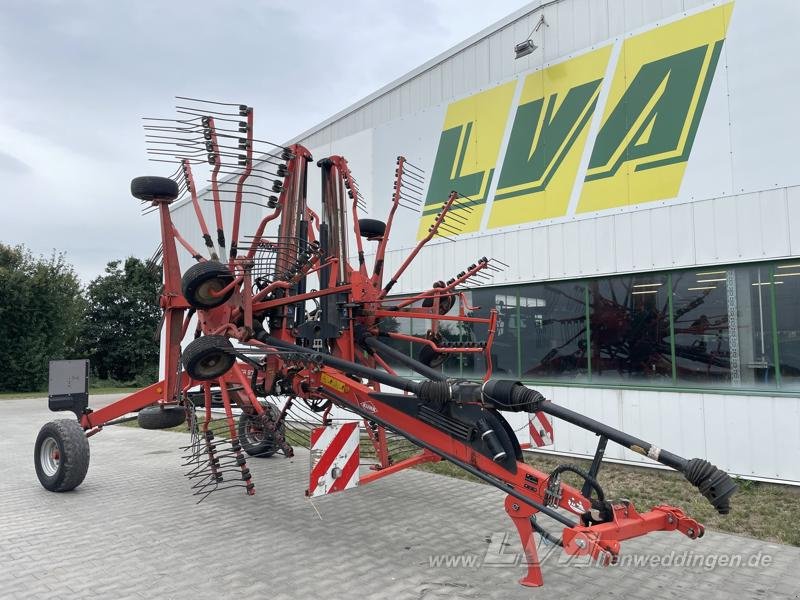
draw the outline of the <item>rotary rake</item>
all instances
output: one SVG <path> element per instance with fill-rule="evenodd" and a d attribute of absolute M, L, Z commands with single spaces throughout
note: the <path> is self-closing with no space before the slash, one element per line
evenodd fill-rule
<path fill-rule="evenodd" d="M 37 475 L 46 489 L 63 492 L 79 485 L 88 469 L 89 437 L 137 412 L 141 427 L 166 428 L 186 422 L 192 435 L 183 456 L 192 491 L 202 499 L 215 490 L 238 486 L 252 496 L 256 489 L 247 458 L 293 454 L 293 446 L 308 446 L 312 460 L 308 494 L 314 496 L 362 485 L 420 463 L 447 460 L 505 493 L 505 508 L 518 530 L 529 564 L 522 585 L 542 585 L 534 532 L 561 546 L 567 554 L 589 556 L 604 565 L 616 561 L 622 541 L 658 530 L 676 530 L 693 539 L 703 536 L 704 527 L 675 507 L 662 505 L 640 514 L 629 501 L 608 499 L 597 477 L 608 440 L 683 473 L 722 515 L 728 512 L 736 487 L 729 476 L 702 458 L 686 459 L 557 404 L 517 381 L 492 378 L 491 350 L 498 314 L 475 317 L 463 291 L 507 266 L 497 260 L 481 256 L 452 276 L 413 296 L 390 297 L 391 291 L 428 241 L 458 235 L 471 206 L 454 190 L 431 220 L 427 233 L 394 271 L 388 271 L 385 256 L 393 224 L 400 209 L 419 211 L 425 186 L 424 172 L 401 156 L 397 160 L 390 210 L 386 222 L 360 216 L 368 206 L 344 157 L 330 156 L 316 162 L 322 180 L 319 214 L 308 205 L 307 180 L 313 157 L 302 145 L 283 146 L 255 138 L 252 106 L 178 98 L 177 117 L 144 121 L 151 159 L 176 165 L 172 177 L 138 177 L 131 182 L 131 193 L 160 218 L 163 268 L 163 380 L 98 410 L 89 409 L 86 396 L 50 397 L 52 410 L 73 410 L 79 419 L 52 421 L 39 432 L 35 454 Z M 600 436 L 594 462 L 587 471 L 565 464 L 546 474 L 523 461 L 522 446 L 502 412 L 526 412 L 545 425 L 552 416 Z M 438 367 L 453 354 L 482 354 L 487 368 L 481 383 L 447 376 Z M 204 245 L 199 251 L 177 229 L 170 215 L 170 204 L 181 199 L 192 204 Z M 439 328 L 457 322 L 486 327 L 486 340 L 446 341 Z M 401 334 L 388 325 L 405 320 L 427 323 L 424 337 Z M 243 209 L 254 205 L 260 212 L 249 235 L 242 235 Z M 549 532 L 535 519 L 544 514 L 563 526 L 560 536 Z M 421 347 L 416 359 L 394 346 L 411 342 Z M 181 273 L 177 248 L 183 247 L 193 264 Z M 369 469 L 360 472 L 360 451 L 372 456 Z M 580 489 L 564 482 L 566 472 L 584 482 Z M 196 178 L 201 169 L 207 172 L 201 194 Z M 352 416 L 342 422 L 334 406 Z M 399 375 L 400 366 L 414 376 Z"/>

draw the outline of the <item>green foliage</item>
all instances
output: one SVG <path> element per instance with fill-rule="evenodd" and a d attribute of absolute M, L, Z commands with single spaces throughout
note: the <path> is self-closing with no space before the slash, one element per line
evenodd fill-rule
<path fill-rule="evenodd" d="M 79 280 L 72 267 L 65 260 L 63 254 L 54 254 L 49 257 L 35 257 L 23 246 L 8 246 L 0 244 L 0 343 L 0 391 L 28 391 L 46 389 L 49 359 L 76 357 L 76 342 L 84 306 Z"/>
<path fill-rule="evenodd" d="M 86 291 L 87 308 L 81 339 L 83 352 L 90 358 L 93 373 L 102 380 L 111 379 L 121 382 L 133 382 L 138 385 L 153 383 L 157 378 L 159 347 L 156 337 L 161 319 L 161 311 L 158 301 L 161 285 L 161 270 L 131 256 L 123 263 L 119 261 L 109 262 L 104 273 L 91 282 Z"/>

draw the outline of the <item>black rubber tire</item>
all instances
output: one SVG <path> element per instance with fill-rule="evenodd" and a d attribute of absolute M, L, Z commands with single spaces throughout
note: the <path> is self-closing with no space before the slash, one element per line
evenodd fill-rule
<path fill-rule="evenodd" d="M 445 295 L 440 297 L 438 311 L 440 315 L 445 315 L 452 309 L 455 304 L 455 295 Z M 431 296 L 425 298 L 422 303 L 422 306 L 429 308 L 433 306 L 434 302 L 434 298 Z M 447 285 L 442 281 L 438 281 L 433 284 L 432 288 L 443 288 Z"/>
<path fill-rule="evenodd" d="M 358 221 L 361 236 L 369 239 L 376 238 L 380 238 L 384 236 L 386 228 L 386 223 L 380 220 L 365 218 L 363 218 Z"/>
<path fill-rule="evenodd" d="M 34 460 L 37 477 L 44 488 L 54 492 L 64 492 L 72 490 L 82 483 L 87 473 L 90 459 L 90 447 L 84 431 L 79 422 L 73 419 L 63 419 L 49 422 L 41 428 L 37 437 L 34 450 Z"/>
<path fill-rule="evenodd" d="M 157 199 L 171 201 L 175 199 L 179 196 L 179 187 L 177 183 L 171 179 L 163 177 L 151 176 L 142 176 L 132 179 L 130 187 L 132 195 L 136 198 L 145 201 L 152 201 Z"/>
<path fill-rule="evenodd" d="M 274 432 L 265 433 L 252 430 L 251 421 L 255 421 L 254 416 L 242 412 L 238 421 L 238 436 L 239 442 L 244 450 L 249 456 L 263 458 L 267 458 L 273 456 L 279 449 L 275 442 Z M 279 416 L 278 409 L 272 404 L 261 405 L 269 412 L 275 420 Z M 278 429 L 282 436 L 285 432 L 285 424 L 281 423 Z"/>
<path fill-rule="evenodd" d="M 427 345 L 423 345 L 418 356 L 418 361 L 432 368 L 440 368 L 448 356 L 443 353 L 437 353 L 434 349 Z"/>
<path fill-rule="evenodd" d="M 215 379 L 227 372 L 233 365 L 236 357 L 229 351 L 233 346 L 227 337 L 215 335 L 207 335 L 193 340 L 183 352 L 182 361 L 187 373 L 194 379 L 198 381 L 205 381 Z"/>
<path fill-rule="evenodd" d="M 163 406 L 156 405 L 147 407 L 139 411 L 137 421 L 140 428 L 150 430 L 168 429 L 180 425 L 186 421 L 186 412 L 184 408 L 180 406 Z"/>
<path fill-rule="evenodd" d="M 193 307 L 200 310 L 209 309 L 222 305 L 230 298 L 234 291 L 233 287 L 221 296 L 213 296 L 210 292 L 218 292 L 230 284 L 233 280 L 233 276 L 226 266 L 216 261 L 205 261 L 194 264 L 183 274 L 181 282 L 182 292 L 188 303 Z"/>

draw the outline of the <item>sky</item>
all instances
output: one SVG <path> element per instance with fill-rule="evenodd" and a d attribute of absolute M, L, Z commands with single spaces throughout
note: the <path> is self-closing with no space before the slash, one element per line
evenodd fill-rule
<path fill-rule="evenodd" d="M 139 203 L 129 195 L 129 179 L 141 174 L 168 175 L 171 166 L 147 162 L 141 117 L 172 115 L 175 95 L 241 102 L 255 107 L 260 130 L 274 140 L 287 141 L 528 3 L 524 0 L 405 0 L 358 0 L 338 2 L 267 0 L 170 0 L 3 0 L 0 4 L 0 177 L 3 182 L 0 223 L 0 243 L 25 245 L 37 255 L 63 251 L 85 283 L 102 273 L 106 262 L 130 256 L 150 257 L 160 240 L 156 214 L 141 216 Z"/>

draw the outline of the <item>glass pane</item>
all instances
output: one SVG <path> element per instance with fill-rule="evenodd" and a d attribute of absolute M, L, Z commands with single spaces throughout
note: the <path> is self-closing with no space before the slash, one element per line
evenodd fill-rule
<path fill-rule="evenodd" d="M 800 263 L 787 263 L 776 267 L 774 274 L 775 292 L 775 306 L 777 321 L 777 334 L 779 350 L 781 375 L 781 382 L 783 387 L 800 387 L 800 312 L 797 305 L 800 294 Z"/>
<path fill-rule="evenodd" d="M 442 342 L 462 342 L 466 337 L 466 331 L 462 322 L 458 321 L 439 321 L 438 326 L 438 332 Z M 441 369 L 449 376 L 456 377 L 460 377 L 463 370 L 463 366 L 464 356 L 458 353 L 449 353 L 444 356 L 444 362 Z M 458 315 L 460 308 L 460 301 L 457 296 L 454 304 L 446 316 L 453 316 Z"/>
<path fill-rule="evenodd" d="M 673 294 L 677 375 L 678 383 L 752 388 L 775 384 L 771 327 L 770 281 L 768 268 L 760 266 L 714 269 L 677 273 L 673 275 Z"/>
<path fill-rule="evenodd" d="M 728 271 L 734 273 L 736 286 L 735 307 L 731 306 L 733 299 L 729 296 L 729 309 L 731 349 L 731 384 L 735 387 L 741 386 L 750 388 L 764 386 L 775 387 L 773 341 L 772 337 L 771 282 L 769 266 L 759 266 L 739 267 Z M 731 281 L 727 282 L 730 290 Z"/>
<path fill-rule="evenodd" d="M 491 352 L 493 376 L 504 377 L 517 377 L 519 373 L 518 351 L 519 347 L 517 319 L 517 292 L 516 287 L 502 287 L 483 290 L 476 290 L 473 294 L 476 303 L 480 305 L 481 316 L 488 315 L 487 306 L 494 307 L 497 311 L 497 319 L 496 330 Z M 486 334 L 479 340 L 484 341 Z"/>
<path fill-rule="evenodd" d="M 518 345 L 516 321 L 516 293 L 513 287 L 497 287 L 492 288 L 472 289 L 464 295 L 471 310 L 465 309 L 466 314 L 471 317 L 488 318 L 492 309 L 497 310 L 497 325 L 492 350 L 492 376 L 509 377 L 518 377 Z M 476 379 L 483 379 L 487 366 L 483 353 L 462 354 L 461 363 L 463 376 Z M 462 341 L 471 342 L 485 342 L 488 338 L 488 326 L 480 323 L 459 323 L 462 335 Z"/>
<path fill-rule="evenodd" d="M 730 384 L 730 357 L 727 288 L 728 275 L 726 270 L 710 270 L 712 271 L 678 272 L 673 274 L 673 311 L 677 382 L 685 385 Z"/>
<path fill-rule="evenodd" d="M 588 373 L 588 360 L 586 334 L 585 285 L 581 282 L 559 283 L 519 286 L 518 312 L 520 330 L 522 377 L 527 378 L 585 380 Z"/>
<path fill-rule="evenodd" d="M 381 330 L 390 325 L 395 326 L 395 331 L 401 333 L 425 340 L 431 337 L 438 337 L 440 344 L 471 339 L 462 322 L 458 321 L 438 321 L 436 335 L 433 334 L 433 320 L 418 318 L 413 319 L 398 317 L 382 320 Z M 463 356 L 458 353 L 449 353 L 439 356 L 426 344 L 400 340 L 392 340 L 390 345 L 402 351 L 407 355 L 451 376 L 461 376 Z M 411 374 L 410 368 L 403 366 L 397 366 L 397 362 L 393 361 L 389 364 L 394 368 L 398 369 L 398 373 Z M 454 304 L 446 316 L 458 315 L 460 302 L 456 296 Z M 421 301 L 407 308 L 411 309 L 419 309 L 422 305 Z"/>
<path fill-rule="evenodd" d="M 634 380 L 655 385 L 671 385 L 672 378 L 667 277 L 660 273 L 588 281 L 590 310 L 590 331 L 592 380 Z"/>

